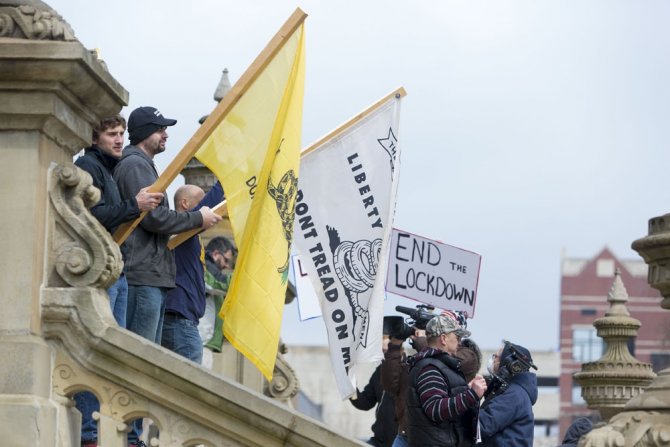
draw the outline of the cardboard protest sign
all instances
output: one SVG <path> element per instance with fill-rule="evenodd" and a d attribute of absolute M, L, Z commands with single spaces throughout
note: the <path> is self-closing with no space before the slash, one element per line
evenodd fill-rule
<path fill-rule="evenodd" d="M 436 308 L 465 311 L 470 319 L 474 316 L 477 289 L 481 259 L 479 254 L 393 228 L 386 285 L 386 291 L 398 295 L 432 305 Z"/>

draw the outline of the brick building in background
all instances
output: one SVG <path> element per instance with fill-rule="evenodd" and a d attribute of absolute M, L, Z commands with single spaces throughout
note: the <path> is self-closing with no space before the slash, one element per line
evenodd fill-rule
<path fill-rule="evenodd" d="M 620 269 L 622 280 L 630 298 L 626 305 L 631 315 L 642 323 L 637 338 L 629 342 L 630 351 L 639 361 L 652 363 L 655 373 L 670 365 L 670 343 L 667 330 L 670 320 L 670 312 L 660 309 L 661 295 L 647 284 L 647 265 L 641 260 L 620 260 L 606 247 L 596 257 L 589 259 L 563 258 L 561 268 L 560 317 L 560 413 L 559 422 L 561 438 L 575 417 L 592 415 L 581 396 L 581 388 L 573 379 L 573 373 L 581 370 L 581 364 L 599 359 L 605 350 L 603 340 L 597 336 L 593 321 L 603 316 L 609 307 L 607 296 L 613 282 L 615 269 Z"/>

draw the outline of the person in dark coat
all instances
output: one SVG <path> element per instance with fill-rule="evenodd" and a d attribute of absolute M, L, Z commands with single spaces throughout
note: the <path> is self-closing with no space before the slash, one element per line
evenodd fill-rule
<path fill-rule="evenodd" d="M 427 347 L 407 360 L 410 366 L 407 397 L 408 439 L 410 447 L 471 447 L 473 439 L 473 428 L 480 399 L 486 390 L 487 386 L 482 376 L 478 375 L 467 382 L 461 370 L 461 361 L 456 356 L 461 339 L 470 335 L 469 331 L 463 329 L 454 318 L 444 314 L 433 317 L 426 326 Z"/>
<path fill-rule="evenodd" d="M 537 369 L 528 350 L 519 345 L 504 341 L 503 345 L 493 357 L 490 366 L 490 370 L 499 386 L 491 386 L 486 398 L 479 411 L 479 426 L 483 447 L 532 447 L 534 435 L 534 418 L 532 407 L 537 400 L 538 395 L 537 380 L 535 374 L 529 372 L 530 367 Z"/>
<path fill-rule="evenodd" d="M 349 399 L 354 407 L 360 410 L 366 411 L 376 407 L 375 421 L 371 427 L 373 435 L 367 442 L 368 444 L 379 447 L 391 447 L 394 439 L 398 430 L 398 425 L 395 416 L 395 403 L 392 395 L 383 389 L 381 381 L 381 371 L 382 363 L 374 371 L 363 391 L 356 390 L 356 396 Z M 389 343 L 389 326 L 385 324 L 383 330 L 383 352 L 386 353 Z"/>
<path fill-rule="evenodd" d="M 205 252 L 201 242 L 200 235 L 193 235 L 174 249 L 176 269 L 175 288 L 169 290 L 166 297 L 165 309 L 161 340 L 161 345 L 197 363 L 202 363 L 203 351 L 202 340 L 198 329 L 198 325 L 205 312 L 206 302 L 205 267 Z M 176 211 L 194 211 L 203 206 L 215 207 L 225 198 L 220 182 L 216 182 L 206 195 L 200 187 L 190 184 L 181 186 L 174 195 L 174 205 Z"/>
<path fill-rule="evenodd" d="M 135 196 L 122 200 L 117 185 L 113 178 L 113 170 L 121 157 L 126 127 L 126 121 L 120 114 L 100 120 L 94 127 L 92 133 L 92 145 L 85 149 L 84 155 L 80 157 L 74 162 L 76 166 L 87 172 L 91 177 L 92 183 L 100 192 L 100 199 L 89 211 L 111 235 L 120 224 L 130 221 L 139 216 L 141 212 L 155 209 L 163 197 L 162 192 L 148 193 L 146 188 L 141 189 Z M 83 446 L 97 446 L 97 423 L 92 417 L 92 413 L 99 410 L 99 402 L 91 392 L 85 391 L 74 395 L 75 405 L 82 415 L 82 423 L 81 438 Z M 124 271 L 117 280 L 107 290 L 110 307 L 115 320 L 120 327 L 126 328 L 126 317 L 128 286 Z"/>
<path fill-rule="evenodd" d="M 409 376 L 409 366 L 402 346 L 405 339 L 391 331 L 391 337 L 381 369 L 381 379 L 384 390 L 392 395 L 395 401 L 395 414 L 398 425 L 398 431 L 392 447 L 405 447 L 409 445 L 407 430 L 408 421 L 407 412 L 407 399 Z M 454 356 L 461 361 L 460 369 L 464 376 L 466 381 L 470 382 L 481 368 L 482 361 L 480 349 L 474 341 L 469 339 L 462 339 Z M 412 347 L 418 352 L 422 351 L 427 345 L 425 334 L 425 330 L 415 328 L 415 333 L 410 338 Z M 445 311 L 444 314 L 455 317 L 462 329 L 467 330 L 467 321 L 464 313 L 453 311 Z M 402 323 L 402 317 L 394 317 L 385 317 L 385 325 L 387 320 L 391 322 L 396 318 Z"/>
<path fill-rule="evenodd" d="M 84 150 L 84 155 L 75 160 L 75 165 L 88 173 L 91 177 L 93 186 L 100 190 L 100 200 L 90 210 L 91 214 L 100 222 L 111 235 L 120 224 L 133 220 L 142 212 L 154 210 L 163 198 L 163 193 L 158 192 L 154 193 L 147 192 L 148 187 L 142 189 L 133 197 L 122 199 L 116 183 L 113 178 L 113 171 L 122 155 L 122 151 L 126 126 L 126 121 L 121 115 L 116 115 L 101 120 L 93 129 L 92 136 L 92 145 Z M 114 318 L 121 327 L 126 327 L 126 310 L 128 285 L 124 272 L 108 290 L 110 305 Z"/>
<path fill-rule="evenodd" d="M 590 432 L 593 428 L 593 424 L 591 420 L 585 417 L 582 417 L 575 419 L 568 429 L 563 440 L 563 443 L 558 447 L 577 447 L 580 438 L 584 435 Z"/>

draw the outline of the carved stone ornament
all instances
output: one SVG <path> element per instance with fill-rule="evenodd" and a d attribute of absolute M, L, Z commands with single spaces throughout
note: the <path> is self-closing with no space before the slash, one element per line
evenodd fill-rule
<path fill-rule="evenodd" d="M 36 5 L 27 4 L 11 5 L 18 2 L 0 2 L 0 37 L 7 37 L 36 40 L 45 40 L 72 41 L 76 40 L 73 30 L 67 22 L 59 15 L 41 2 L 32 2 Z M 27 1 L 20 3 L 31 3 Z"/>
<path fill-rule="evenodd" d="M 622 411 L 627 402 L 642 392 L 656 376 L 653 371 L 651 364 L 638 361 L 630 352 L 628 348 L 628 340 L 636 337 L 641 324 L 639 320 L 631 317 L 625 304 L 628 300 L 628 295 L 620 275 L 618 268 L 607 298 L 610 306 L 604 317 L 599 318 L 593 322 L 599 337 L 603 338 L 607 347 L 606 351 L 601 358 L 596 361 L 584 363 L 581 372 L 574 373 L 574 378 L 580 385 L 582 389 L 582 395 L 590 408 L 597 409 L 605 421 Z"/>
<path fill-rule="evenodd" d="M 295 372 L 281 354 L 286 353 L 287 349 L 284 343 L 280 343 L 279 351 L 277 355 L 273 372 L 273 377 L 271 383 L 266 383 L 265 394 L 270 397 L 285 402 L 292 398 L 298 393 L 299 387 L 298 379 Z"/>
<path fill-rule="evenodd" d="M 665 447 L 670 445 L 670 421 L 666 413 L 652 411 L 623 412 L 612 418 L 607 425 L 596 428 L 584 437 L 580 442 L 579 447 L 622 447 L 626 446 L 645 447 Z"/>
<path fill-rule="evenodd" d="M 54 212 L 55 224 L 51 247 L 56 272 L 63 281 L 73 287 L 92 287 L 107 288 L 118 279 L 123 265 L 120 250 L 107 231 L 88 210 L 101 199 L 99 190 L 93 186 L 90 175 L 70 162 L 58 165 L 52 165 L 49 196 Z"/>

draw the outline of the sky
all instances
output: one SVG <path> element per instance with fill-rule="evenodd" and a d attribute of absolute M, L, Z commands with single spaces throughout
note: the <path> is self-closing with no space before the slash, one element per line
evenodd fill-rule
<path fill-rule="evenodd" d="M 215 108 L 212 96 L 225 67 L 234 84 L 297 6 L 306 11 L 306 78 L 302 146 L 309 145 L 397 87 L 405 87 L 399 138 L 402 150 L 394 227 L 479 253 L 482 257 L 475 316 L 468 325 L 481 348 L 495 348 L 503 337 L 534 350 L 558 350 L 561 256 L 591 258 L 607 245 L 619 259 L 640 259 L 630 247 L 632 241 L 646 235 L 648 219 L 666 213 L 666 206 L 656 193 L 669 163 L 670 57 L 669 2 L 651 0 L 643 2 L 614 0 L 568 1 L 563 0 L 475 1 L 425 0 L 315 1 L 231 1 L 119 0 L 112 3 L 78 0 L 46 1 L 66 19 L 85 48 L 98 48 L 112 75 L 130 92 L 129 104 L 122 112 L 126 117 L 135 107 L 152 105 L 179 123 L 169 130 L 168 150 L 155 161 L 163 169 L 198 128 L 198 119 Z M 321 319 L 300 323 L 295 302 L 286 308 L 281 336 L 289 344 L 325 344 L 327 339 Z M 395 314 L 394 305 L 409 303 L 390 296 L 385 314 Z"/>

